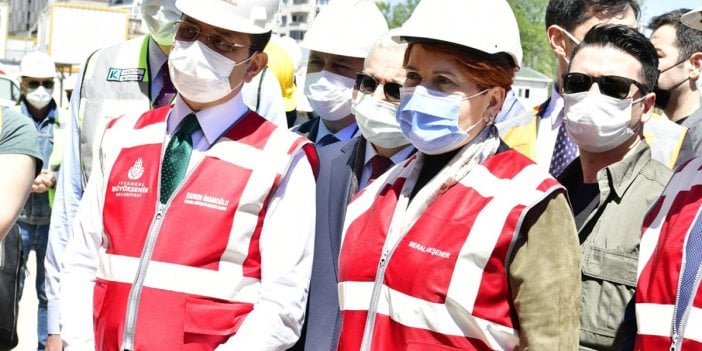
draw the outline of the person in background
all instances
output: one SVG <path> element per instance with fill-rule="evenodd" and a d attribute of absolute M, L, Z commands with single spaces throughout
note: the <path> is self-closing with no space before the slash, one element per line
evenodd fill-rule
<path fill-rule="evenodd" d="M 655 97 L 653 91 L 658 78 L 658 62 L 655 49 L 645 36 L 634 29 L 625 25 L 606 24 L 593 27 L 571 54 L 569 71 L 562 78 L 564 98 L 564 122 L 569 136 L 578 146 L 580 156 L 565 169 L 558 178 L 568 191 L 581 244 L 582 270 L 582 315 L 580 321 L 580 347 L 586 350 L 619 350 L 625 340 L 632 337 L 635 330 L 634 325 L 623 322 L 625 309 L 633 300 L 636 283 L 636 271 L 641 225 L 645 214 L 661 192 L 671 173 L 666 166 L 652 159 L 650 148 L 642 136 L 643 123 L 652 113 Z"/>
<path fill-rule="evenodd" d="M 525 115 L 521 118 L 511 119 L 497 125 L 502 137 L 507 144 L 529 157 L 554 176 L 558 176 L 566 166 L 578 156 L 578 147 L 568 138 L 563 121 L 562 75 L 567 72 L 571 53 L 592 26 L 603 23 L 618 23 L 636 28 L 640 9 L 636 0 L 550 0 L 547 6 L 545 15 L 546 33 L 549 44 L 556 57 L 557 67 L 557 77 L 552 86 L 551 96 L 542 104 L 536 108 L 533 115 Z"/>
<path fill-rule="evenodd" d="M 4 199 L 0 203 L 0 242 L 4 239 L 8 232 L 14 225 L 32 188 L 35 177 L 39 176 L 43 167 L 43 159 L 38 146 L 38 131 L 32 126 L 32 121 L 21 114 L 5 107 L 0 110 L 0 170 L 0 193 Z"/>
<path fill-rule="evenodd" d="M 30 251 L 34 250 L 36 261 L 35 285 L 38 303 L 37 318 L 37 350 L 41 351 L 45 349 L 47 337 L 47 300 L 45 292 L 45 274 L 44 263 L 46 252 L 51 212 L 51 202 L 56 181 L 56 173 L 60 166 L 62 131 L 60 127 L 60 110 L 52 96 L 55 84 L 56 68 L 54 61 L 48 54 L 41 52 L 33 52 L 24 56 L 20 63 L 20 88 L 22 95 L 17 110 L 32 121 L 38 132 L 38 143 L 43 165 L 41 172 L 34 180 L 31 192 L 17 221 L 22 239 L 24 263 L 28 261 Z M 20 274 L 20 290 L 24 286 L 25 268 L 23 267 Z"/>
<path fill-rule="evenodd" d="M 351 107 L 353 100 L 353 90 L 357 73 L 363 69 L 363 62 L 371 46 L 380 36 L 388 31 L 387 22 L 373 0 L 336 0 L 323 8 L 317 16 L 306 33 L 301 46 L 310 49 L 304 91 L 316 117 L 298 126 L 295 131 L 306 136 L 320 147 L 339 141 L 345 141 L 357 135 L 358 129 Z M 361 18 L 363 25 L 359 25 Z"/>
<path fill-rule="evenodd" d="M 314 237 L 316 153 L 310 141 L 253 113 L 244 103 L 241 88 L 265 67 L 268 56 L 262 51 L 270 38 L 280 0 L 178 0 L 175 5 L 184 13 L 177 26 L 174 45 L 168 59 L 169 73 L 178 93 L 172 105 L 112 120 L 101 139 L 100 153 L 75 219 L 74 234 L 66 248 L 60 282 L 62 338 L 69 349 L 142 350 L 283 350 L 293 345 L 300 336 L 310 278 Z"/>
<path fill-rule="evenodd" d="M 400 99 L 400 90 L 405 78 L 405 72 L 402 66 L 406 44 L 395 43 L 391 38 L 395 31 L 390 31 L 381 37 L 372 47 L 364 63 L 364 70 L 357 75 L 352 109 L 361 134 L 345 142 L 340 142 L 320 148 L 320 172 L 317 182 L 317 215 L 314 257 L 305 337 L 298 342 L 298 350 L 329 350 L 337 344 L 341 322 L 337 290 L 338 254 L 347 205 L 355 195 L 395 164 L 401 163 L 415 151 L 403 133 L 395 116 Z"/>
<path fill-rule="evenodd" d="M 15 222 L 32 188 L 33 180 L 40 174 L 43 162 L 38 145 L 38 133 L 31 120 L 19 113 L 8 108 L 1 108 L 0 115 L 0 191 L 2 197 L 0 204 L 0 348 L 6 350 L 12 349 L 18 344 L 17 332 L 20 280 L 20 268 L 22 264 L 22 249 L 21 236 Z"/>
<path fill-rule="evenodd" d="M 697 85 L 702 67 L 702 32 L 696 30 L 683 25 L 681 18 L 690 9 L 678 9 L 653 18 L 648 27 L 653 31 L 650 38 L 659 55 L 659 64 L 660 76 L 656 93 L 656 106 L 660 107 L 668 118 L 682 127 L 684 136 L 677 160 L 676 166 L 693 157 L 702 155 L 702 112 L 699 93 Z"/>
<path fill-rule="evenodd" d="M 397 114 L 402 132 L 419 152 L 367 185 L 347 207 L 339 261 L 339 300 L 342 317 L 339 350 L 405 350 L 494 349 L 575 350 L 577 346 L 580 280 L 578 242 L 565 191 L 555 179 L 523 155 L 503 144 L 493 123 L 522 59 L 518 25 L 511 9 L 505 0 L 422 0 L 394 37 L 409 43 L 404 59 L 406 77 Z M 479 32 L 485 35 L 464 35 Z"/>

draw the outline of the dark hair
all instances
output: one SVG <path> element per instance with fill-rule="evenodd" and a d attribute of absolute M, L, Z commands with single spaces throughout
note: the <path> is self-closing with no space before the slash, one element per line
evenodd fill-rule
<path fill-rule="evenodd" d="M 624 13 L 629 7 L 633 10 L 637 20 L 640 13 L 640 8 L 636 0 L 550 0 L 547 6 L 545 18 L 546 29 L 552 25 L 557 25 L 571 32 L 579 25 L 593 17 L 609 17 Z"/>
<path fill-rule="evenodd" d="M 262 52 L 268 43 L 271 37 L 272 31 L 260 34 L 248 34 L 251 42 L 249 53 L 251 55 L 257 52 Z"/>
<path fill-rule="evenodd" d="M 601 24 L 593 27 L 585 36 L 581 44 L 576 47 L 571 56 L 571 61 L 581 48 L 591 46 L 609 47 L 621 50 L 636 58 L 642 64 L 642 71 L 640 75 L 643 79 L 642 83 L 649 91 L 653 90 L 657 83 L 659 74 L 658 67 L 658 59 L 656 51 L 652 44 L 643 34 L 636 30 L 625 25 L 609 24 Z"/>
<path fill-rule="evenodd" d="M 696 52 L 702 52 L 702 32 L 688 27 L 681 22 L 681 16 L 691 10 L 687 9 L 679 9 L 665 13 L 654 18 L 650 22 L 648 26 L 650 30 L 655 31 L 661 27 L 666 25 L 670 25 L 674 27 L 676 34 L 676 38 L 675 45 L 679 51 L 679 54 L 677 60 L 686 59 Z"/>

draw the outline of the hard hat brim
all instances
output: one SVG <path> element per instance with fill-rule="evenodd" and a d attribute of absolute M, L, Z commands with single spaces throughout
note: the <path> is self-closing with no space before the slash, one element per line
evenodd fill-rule
<path fill-rule="evenodd" d="M 682 23 L 689 27 L 693 29 L 702 31 L 702 7 L 699 7 L 682 15 L 681 19 Z"/>

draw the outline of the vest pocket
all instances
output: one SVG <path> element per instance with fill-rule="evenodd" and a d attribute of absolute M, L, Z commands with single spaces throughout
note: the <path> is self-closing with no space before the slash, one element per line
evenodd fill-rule
<path fill-rule="evenodd" d="M 253 307 L 251 304 L 218 301 L 202 298 L 186 297 L 185 305 L 184 326 L 184 343 L 202 343 L 216 346 L 227 340 L 231 335 L 235 334 L 239 327 Z"/>

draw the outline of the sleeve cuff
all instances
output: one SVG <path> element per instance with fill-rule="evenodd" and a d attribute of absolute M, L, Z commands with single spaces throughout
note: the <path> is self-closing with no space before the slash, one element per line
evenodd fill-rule
<path fill-rule="evenodd" d="M 48 334 L 60 334 L 59 315 L 59 305 L 58 301 L 52 302 L 51 301 L 47 303 L 47 328 Z"/>

